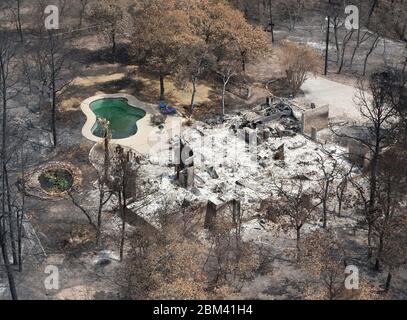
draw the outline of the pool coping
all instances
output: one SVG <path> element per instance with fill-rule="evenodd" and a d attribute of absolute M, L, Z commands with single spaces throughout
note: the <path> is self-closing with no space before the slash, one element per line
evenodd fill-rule
<path fill-rule="evenodd" d="M 81 109 L 87 118 L 86 122 L 82 128 L 82 135 L 89 140 L 98 143 L 103 142 L 103 138 L 98 137 L 93 134 L 92 130 L 97 119 L 95 114 L 90 107 L 91 103 L 103 99 L 126 99 L 129 105 L 136 108 L 141 109 L 146 112 L 146 116 L 137 121 L 138 130 L 134 135 L 121 139 L 112 139 L 111 143 L 120 145 L 131 148 L 142 154 L 148 154 L 152 146 L 150 140 L 153 133 L 157 131 L 157 127 L 151 124 L 151 115 L 159 114 L 158 110 L 158 106 L 144 102 L 129 94 L 123 93 L 118 93 L 114 94 L 98 94 L 84 100 L 81 104 Z M 166 123 L 171 122 L 167 116 Z"/>

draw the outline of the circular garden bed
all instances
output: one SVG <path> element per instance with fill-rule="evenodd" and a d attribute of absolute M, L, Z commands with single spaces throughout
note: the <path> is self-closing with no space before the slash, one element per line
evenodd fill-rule
<path fill-rule="evenodd" d="M 38 198 L 51 200 L 64 197 L 70 190 L 82 184 L 82 175 L 80 169 L 69 163 L 63 162 L 51 162 L 44 165 L 32 169 L 25 175 L 26 189 L 27 194 Z"/>
<path fill-rule="evenodd" d="M 58 193 L 65 192 L 69 191 L 72 187 L 73 183 L 73 177 L 70 171 L 63 169 L 57 169 L 55 170 L 51 170 L 43 172 L 39 177 L 39 181 L 42 189 L 49 193 Z"/>

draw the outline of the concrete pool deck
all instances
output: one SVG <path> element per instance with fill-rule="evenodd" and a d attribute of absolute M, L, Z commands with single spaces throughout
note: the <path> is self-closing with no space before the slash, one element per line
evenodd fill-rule
<path fill-rule="evenodd" d="M 123 93 L 119 93 L 115 94 L 99 94 L 91 97 L 85 100 L 81 103 L 81 109 L 87 118 L 87 120 L 82 129 L 82 133 L 84 137 L 99 144 L 103 139 L 96 136 L 91 132 L 97 120 L 95 113 L 91 110 L 90 105 L 95 101 L 103 99 L 118 99 L 122 98 L 127 100 L 129 105 L 138 108 L 142 109 L 146 112 L 146 116 L 137 121 L 137 133 L 127 138 L 119 139 L 112 139 L 111 143 L 116 144 L 131 148 L 140 153 L 146 155 L 147 155 L 158 150 L 152 147 L 156 146 L 158 140 L 162 141 L 160 137 L 163 133 L 170 132 L 174 125 L 177 126 L 177 123 L 182 123 L 182 118 L 176 115 L 172 116 L 167 116 L 162 130 L 151 124 L 151 116 L 154 115 L 159 114 L 158 105 L 155 105 L 143 102 L 131 95 Z"/>

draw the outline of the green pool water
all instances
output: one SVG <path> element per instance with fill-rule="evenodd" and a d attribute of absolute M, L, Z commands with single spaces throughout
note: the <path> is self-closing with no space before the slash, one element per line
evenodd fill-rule
<path fill-rule="evenodd" d="M 129 137 L 137 133 L 138 130 L 136 122 L 145 117 L 146 113 L 144 110 L 129 105 L 127 99 L 114 98 L 116 99 L 107 98 L 105 99 L 97 100 L 90 104 L 90 108 L 95 114 L 98 119 L 106 119 L 109 123 L 109 127 L 112 135 L 112 139 L 121 139 Z M 97 122 L 92 129 L 93 134 L 98 137 L 103 137 L 104 132 L 100 125 Z"/>

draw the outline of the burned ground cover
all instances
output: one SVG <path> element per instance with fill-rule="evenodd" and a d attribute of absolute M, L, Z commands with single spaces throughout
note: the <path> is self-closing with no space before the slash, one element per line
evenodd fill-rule
<path fill-rule="evenodd" d="M 405 243 L 405 138 L 405 38 L 400 32 L 405 16 L 404 3 L 383 1 L 377 8 L 373 1 L 362 1 L 360 30 L 347 30 L 342 10 L 330 16 L 330 41 L 328 45 L 328 73 L 324 74 L 327 23 L 325 11 L 312 1 L 233 1 L 222 3 L 191 1 L 187 10 L 183 1 L 79 1 L 58 2 L 61 18 L 60 30 L 44 30 L 44 3 L 36 0 L 0 4 L 0 63 L 0 96 L 2 100 L 2 205 L 0 243 L 3 254 L 0 272 L 0 299 L 406 299 Z M 158 116 L 152 121 L 148 152 L 139 152 L 111 139 L 108 124 L 102 121 L 102 137 L 98 143 L 87 140 L 81 133 L 86 118 L 81 110 L 82 101 L 97 94 L 128 93 L 160 113 L 159 103 L 176 108 L 176 114 Z M 45 268 L 50 264 L 58 267 L 61 277 L 58 291 L 44 288 Z M 350 293 L 344 285 L 346 266 L 357 266 L 360 277 L 360 288 Z M 26 177 L 35 175 L 35 187 Z"/>

